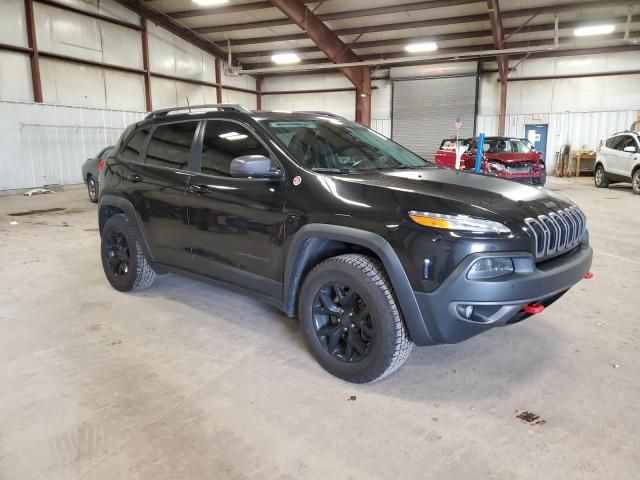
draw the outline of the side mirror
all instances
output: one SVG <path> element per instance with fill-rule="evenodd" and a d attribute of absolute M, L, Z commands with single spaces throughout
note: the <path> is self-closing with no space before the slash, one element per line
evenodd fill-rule
<path fill-rule="evenodd" d="M 255 177 L 258 178 L 280 177 L 282 173 L 278 170 L 272 170 L 272 163 L 270 159 L 262 155 L 243 155 L 233 159 L 230 165 L 230 173 L 232 177 L 241 178 Z"/>
<path fill-rule="evenodd" d="M 630 146 L 626 146 L 623 151 L 629 153 L 635 153 L 637 152 L 637 148 L 635 146 L 631 145 Z"/>

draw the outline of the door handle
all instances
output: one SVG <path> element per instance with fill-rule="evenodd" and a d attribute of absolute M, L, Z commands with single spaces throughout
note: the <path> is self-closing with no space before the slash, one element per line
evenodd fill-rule
<path fill-rule="evenodd" d="M 196 194 L 203 194 L 209 192 L 210 192 L 210 190 L 207 186 L 203 185 L 189 185 L 188 188 L 189 192 Z"/>
<path fill-rule="evenodd" d="M 127 179 L 128 180 L 134 183 L 138 183 L 142 181 L 143 179 L 143 177 L 137 174 L 132 174 L 128 176 Z"/>

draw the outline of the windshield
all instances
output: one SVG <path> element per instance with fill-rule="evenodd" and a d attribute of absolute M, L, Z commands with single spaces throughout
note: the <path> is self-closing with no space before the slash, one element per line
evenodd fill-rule
<path fill-rule="evenodd" d="M 483 149 L 484 153 L 530 153 L 531 149 L 520 139 L 496 138 L 489 138 L 484 140 Z M 475 139 L 471 146 L 471 150 L 476 150 L 477 141 L 476 143 Z"/>
<path fill-rule="evenodd" d="M 329 171 L 339 173 L 352 173 L 366 171 L 407 168 L 419 168 L 430 167 L 434 165 L 385 137 L 360 125 L 332 118 L 319 118 L 308 120 L 283 120 L 265 119 L 261 121 L 264 127 L 281 141 L 302 167 L 317 171 Z"/>

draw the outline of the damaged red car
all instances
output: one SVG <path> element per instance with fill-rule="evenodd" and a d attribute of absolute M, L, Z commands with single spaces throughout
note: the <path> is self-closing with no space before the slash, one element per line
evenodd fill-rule
<path fill-rule="evenodd" d="M 536 185 L 546 185 L 546 170 L 541 153 L 533 149 L 521 139 L 508 137 L 487 137 L 484 139 L 481 172 L 486 174 Z M 469 170 L 475 168 L 477 144 L 477 139 L 469 139 L 464 152 L 461 156 L 461 168 Z M 455 148 L 444 150 L 445 141 L 436 154 L 436 164 L 450 168 L 455 167 Z"/>

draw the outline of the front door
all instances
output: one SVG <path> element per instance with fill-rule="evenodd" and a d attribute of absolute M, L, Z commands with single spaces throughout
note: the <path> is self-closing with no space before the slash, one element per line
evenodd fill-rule
<path fill-rule="evenodd" d="M 263 155 L 274 158 L 253 132 L 245 125 L 230 120 L 208 120 L 202 132 L 202 152 L 197 163 L 195 174 L 190 177 L 186 195 L 186 202 L 189 221 L 189 243 L 193 256 L 193 270 L 198 273 L 242 287 L 246 287 L 272 297 L 281 298 L 282 290 L 284 259 L 283 243 L 284 237 L 285 182 L 281 179 L 249 178 L 235 178 L 230 176 L 230 164 L 235 157 L 246 155 Z"/>
<path fill-rule="evenodd" d="M 189 177 L 188 165 L 193 141 L 199 123 L 195 121 L 183 122 L 159 125 L 152 129 L 146 152 L 142 151 L 139 161 L 130 163 L 125 178 L 127 185 L 127 192 L 141 220 L 145 238 L 156 262 L 179 267 L 190 265 L 191 255 L 187 242 L 187 219 L 185 207 L 185 193 Z M 129 149 L 125 148 L 123 154 Z"/>
<path fill-rule="evenodd" d="M 547 146 L 548 124 L 538 125 L 525 125 L 525 135 L 528 140 L 533 144 L 536 150 L 542 153 L 541 159 L 546 165 L 546 150 Z"/>

